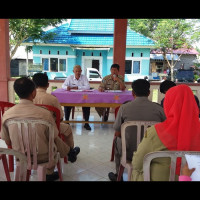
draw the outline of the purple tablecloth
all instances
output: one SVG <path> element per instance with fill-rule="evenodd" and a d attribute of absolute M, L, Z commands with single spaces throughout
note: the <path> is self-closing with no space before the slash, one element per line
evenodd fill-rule
<path fill-rule="evenodd" d="M 98 90 L 94 90 L 90 92 L 85 91 L 77 92 L 67 91 L 63 89 L 57 89 L 51 93 L 53 95 L 57 97 L 60 103 L 117 103 L 121 104 L 129 100 L 133 100 L 132 92 L 131 91 L 115 92 L 99 92 Z"/>

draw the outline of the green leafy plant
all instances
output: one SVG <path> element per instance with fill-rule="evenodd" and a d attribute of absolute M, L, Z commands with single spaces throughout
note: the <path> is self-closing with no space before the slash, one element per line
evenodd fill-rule
<path fill-rule="evenodd" d="M 129 19 L 129 24 L 130 28 L 154 40 L 155 44 L 155 49 L 159 51 L 167 62 L 171 70 L 171 80 L 174 81 L 174 77 L 173 74 L 174 70 L 174 66 L 175 66 L 177 61 L 174 60 L 173 55 L 173 50 L 180 49 L 178 48 L 183 48 L 187 49 L 191 48 L 191 44 L 198 38 L 193 37 L 195 30 L 194 32 L 193 25 L 194 25 L 190 19 L 190 21 L 185 19 Z M 171 61 L 168 60 L 167 55 L 167 54 L 171 54 Z M 182 54 L 180 54 L 179 58 L 180 58 Z"/>

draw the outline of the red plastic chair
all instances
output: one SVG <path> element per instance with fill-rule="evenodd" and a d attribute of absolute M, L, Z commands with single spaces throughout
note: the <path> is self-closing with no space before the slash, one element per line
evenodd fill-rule
<path fill-rule="evenodd" d="M 35 105 L 47 108 L 49 111 L 53 111 L 56 115 L 56 123 L 59 133 L 59 137 L 64 141 L 65 141 L 64 134 L 63 136 L 60 132 L 60 110 L 57 108 L 56 107 L 44 104 L 35 104 Z M 68 163 L 67 157 L 64 158 L 64 163 Z"/>
<path fill-rule="evenodd" d="M 15 104 L 16 106 L 16 104 L 9 102 L 0 101 L 0 131 L 1 129 L 1 120 L 4 113 L 7 107 L 8 108 L 13 107 Z M 12 155 L 7 156 L 9 157 L 9 171 L 12 172 L 14 171 L 14 159 Z M 12 149 L 12 146 L 8 146 L 9 149 Z M 2 161 L 4 162 L 3 158 Z"/>
<path fill-rule="evenodd" d="M 57 108 L 56 107 L 44 104 L 35 104 L 35 105 L 47 108 L 49 111 L 53 111 L 56 115 L 56 124 L 59 132 L 59 136 L 61 136 L 60 133 L 60 110 Z"/>
<path fill-rule="evenodd" d="M 0 101 L 0 123 L 2 118 L 2 117 L 5 111 L 5 108 L 9 108 L 15 105 L 16 104 L 8 102 Z M 1 129 L 1 122 L 0 124 L 0 131 Z"/>

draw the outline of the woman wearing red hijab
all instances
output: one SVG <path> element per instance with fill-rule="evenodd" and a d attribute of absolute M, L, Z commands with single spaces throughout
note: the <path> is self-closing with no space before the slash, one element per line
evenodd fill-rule
<path fill-rule="evenodd" d="M 156 151 L 180 150 L 191 151 L 200 151 L 200 132 L 199 111 L 198 107 L 191 89 L 186 85 L 180 85 L 172 87 L 168 90 L 165 96 L 164 107 L 164 111 L 166 116 L 166 120 L 151 127 L 147 131 L 142 141 L 138 147 L 137 151 L 134 153 L 132 163 L 133 164 L 132 181 L 143 181 L 143 157 L 148 153 Z M 151 166 L 151 181 L 169 181 L 169 170 L 170 160 L 167 158 L 157 158 L 152 161 Z M 177 176 L 179 173 L 180 166 L 177 166 Z"/>

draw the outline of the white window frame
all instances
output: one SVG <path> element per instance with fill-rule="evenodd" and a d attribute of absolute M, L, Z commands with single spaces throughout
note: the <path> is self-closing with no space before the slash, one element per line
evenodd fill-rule
<path fill-rule="evenodd" d="M 50 59 L 49 58 L 45 58 L 41 57 L 41 62 L 43 71 L 45 72 L 49 72 L 50 64 Z M 48 59 L 48 70 L 44 70 L 43 66 L 42 59 Z"/>
<path fill-rule="evenodd" d="M 67 58 L 59 58 L 58 61 L 58 67 L 59 71 L 57 72 L 67 72 Z M 65 60 L 66 60 L 66 71 L 60 71 L 60 59 Z"/>
<path fill-rule="evenodd" d="M 139 75 L 141 74 L 141 60 L 133 60 L 132 63 L 132 74 Z M 133 73 L 133 70 L 134 62 L 140 62 L 139 65 L 139 73 Z"/>
<path fill-rule="evenodd" d="M 33 56 L 37 56 L 40 57 L 40 62 L 42 65 L 42 60 L 43 58 L 48 59 L 48 65 L 49 63 L 48 68 L 50 70 L 46 71 L 48 70 L 42 70 L 45 72 L 51 72 L 50 69 L 50 59 L 53 58 L 57 58 L 58 60 L 58 72 L 67 72 L 68 68 L 68 58 L 71 57 L 72 57 L 72 56 L 64 55 L 42 55 L 42 57 L 40 53 L 39 55 L 41 56 L 35 55 Z M 66 61 L 66 71 L 60 71 L 60 64 L 59 60 L 61 59 L 65 59 Z M 75 58 L 75 56 L 73 56 L 73 57 Z"/>
<path fill-rule="evenodd" d="M 132 62 L 131 70 L 131 74 L 140 75 L 141 73 L 141 61 L 144 60 L 140 57 L 126 57 L 125 60 L 131 60 Z M 135 61 L 139 61 L 140 63 L 140 72 L 138 73 L 133 73 L 133 62 Z M 128 75 L 128 74 L 127 73 L 127 75 Z"/>

